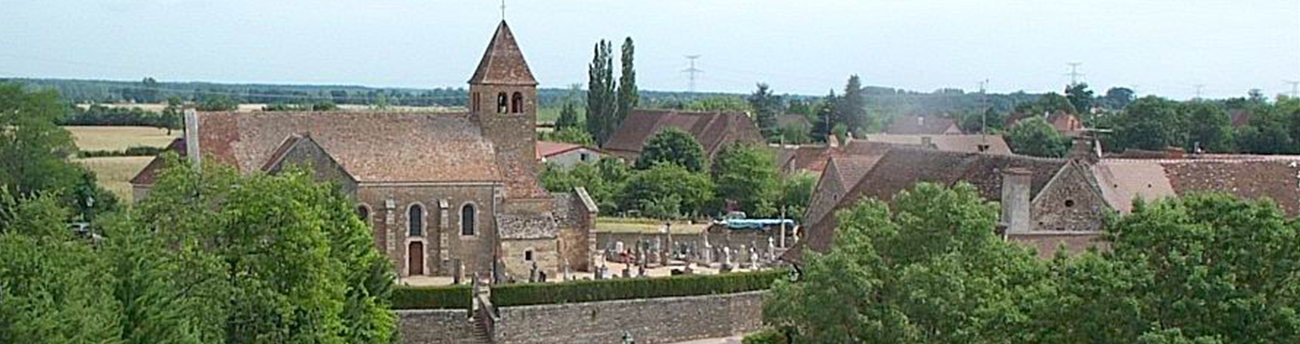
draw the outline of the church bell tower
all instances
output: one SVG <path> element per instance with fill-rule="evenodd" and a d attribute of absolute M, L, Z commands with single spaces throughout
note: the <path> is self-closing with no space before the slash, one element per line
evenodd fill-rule
<path fill-rule="evenodd" d="M 475 72 L 469 81 L 469 98 L 468 103 L 470 119 L 481 126 L 484 137 L 491 141 L 495 147 L 498 166 L 503 167 L 507 185 L 507 191 L 511 197 L 531 197 L 540 192 L 535 179 L 538 168 L 535 156 L 536 134 L 536 88 L 537 84 L 507 23 L 503 20 L 497 28 Z"/>

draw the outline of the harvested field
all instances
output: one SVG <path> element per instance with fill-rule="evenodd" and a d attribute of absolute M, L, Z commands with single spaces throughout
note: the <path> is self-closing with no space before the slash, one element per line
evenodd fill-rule
<path fill-rule="evenodd" d="M 76 143 L 80 150 L 85 151 L 116 150 L 124 150 L 133 146 L 165 147 L 174 139 L 180 135 L 181 130 L 173 130 L 171 135 L 167 135 L 167 131 L 163 129 L 148 127 L 122 126 L 68 126 L 64 128 L 71 132 Z"/>
<path fill-rule="evenodd" d="M 132 199 L 132 188 L 129 181 L 154 158 L 152 157 L 102 157 L 96 158 L 77 159 L 75 161 L 84 165 L 95 173 L 99 184 L 117 195 L 122 202 L 129 203 Z"/>

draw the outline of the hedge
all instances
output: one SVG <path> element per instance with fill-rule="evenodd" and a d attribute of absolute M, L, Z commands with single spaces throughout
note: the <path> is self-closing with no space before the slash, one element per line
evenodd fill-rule
<path fill-rule="evenodd" d="M 84 151 L 79 152 L 79 156 L 84 158 L 105 157 L 120 157 L 143 156 L 156 156 L 166 148 L 145 146 L 133 146 L 123 150 L 106 150 Z"/>
<path fill-rule="evenodd" d="M 493 305 L 497 307 L 548 304 L 558 304 L 613 300 L 638 299 L 734 293 L 768 289 L 775 279 L 788 275 L 787 270 L 780 269 L 758 272 L 748 272 L 711 275 L 683 275 L 670 277 L 573 281 L 558 283 L 530 283 L 497 285 L 492 287 L 491 298 Z"/>
<path fill-rule="evenodd" d="M 400 286 L 395 288 L 392 295 L 393 309 L 469 309 L 471 305 L 471 297 L 472 293 L 471 286 L 464 284 L 447 286 L 425 287 L 416 287 Z"/>

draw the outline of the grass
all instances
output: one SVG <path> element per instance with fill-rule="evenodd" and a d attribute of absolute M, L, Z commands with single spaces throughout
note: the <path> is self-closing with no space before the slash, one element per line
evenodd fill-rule
<path fill-rule="evenodd" d="M 152 157 L 101 157 L 97 158 L 76 159 L 75 161 L 87 167 L 96 174 L 98 183 L 103 187 L 114 193 L 121 201 L 129 203 L 132 198 L 132 187 L 129 181 L 154 158 Z"/>
<path fill-rule="evenodd" d="M 559 117 L 562 110 L 562 106 L 550 106 L 548 107 L 542 107 L 538 109 L 537 114 L 536 122 L 540 124 L 543 123 L 554 123 Z M 585 117 L 585 107 L 579 106 L 575 108 L 580 122 Z"/>
<path fill-rule="evenodd" d="M 170 136 L 166 130 L 151 127 L 115 126 L 64 126 L 72 135 L 79 149 L 83 151 L 124 150 L 133 146 L 165 147 L 174 139 L 180 135 L 180 130 L 173 130 Z"/>
<path fill-rule="evenodd" d="M 618 233 L 634 233 L 653 234 L 660 233 L 664 226 L 664 221 L 652 219 L 637 218 L 598 217 L 595 222 L 595 232 Z M 697 223 L 693 224 L 683 221 L 673 221 L 671 228 L 673 234 L 698 234 L 704 231 L 710 225 L 707 223 Z"/>

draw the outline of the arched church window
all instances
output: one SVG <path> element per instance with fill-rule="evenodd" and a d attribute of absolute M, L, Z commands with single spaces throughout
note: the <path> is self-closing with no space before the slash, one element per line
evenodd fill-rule
<path fill-rule="evenodd" d="M 475 229 L 476 211 L 473 205 L 467 204 L 462 207 L 461 214 L 461 225 L 462 235 L 475 235 Z"/>
<path fill-rule="evenodd" d="M 512 98 L 512 104 L 511 113 L 519 113 L 523 112 L 523 95 L 519 92 L 514 92 Z"/>
<path fill-rule="evenodd" d="M 505 113 L 508 109 L 508 101 L 507 94 L 503 92 L 498 94 L 497 105 L 497 113 Z"/>
<path fill-rule="evenodd" d="M 408 232 L 409 236 L 421 236 L 423 227 L 423 216 L 424 214 L 423 207 L 418 204 L 410 206 L 408 213 L 408 225 L 409 227 Z"/>

